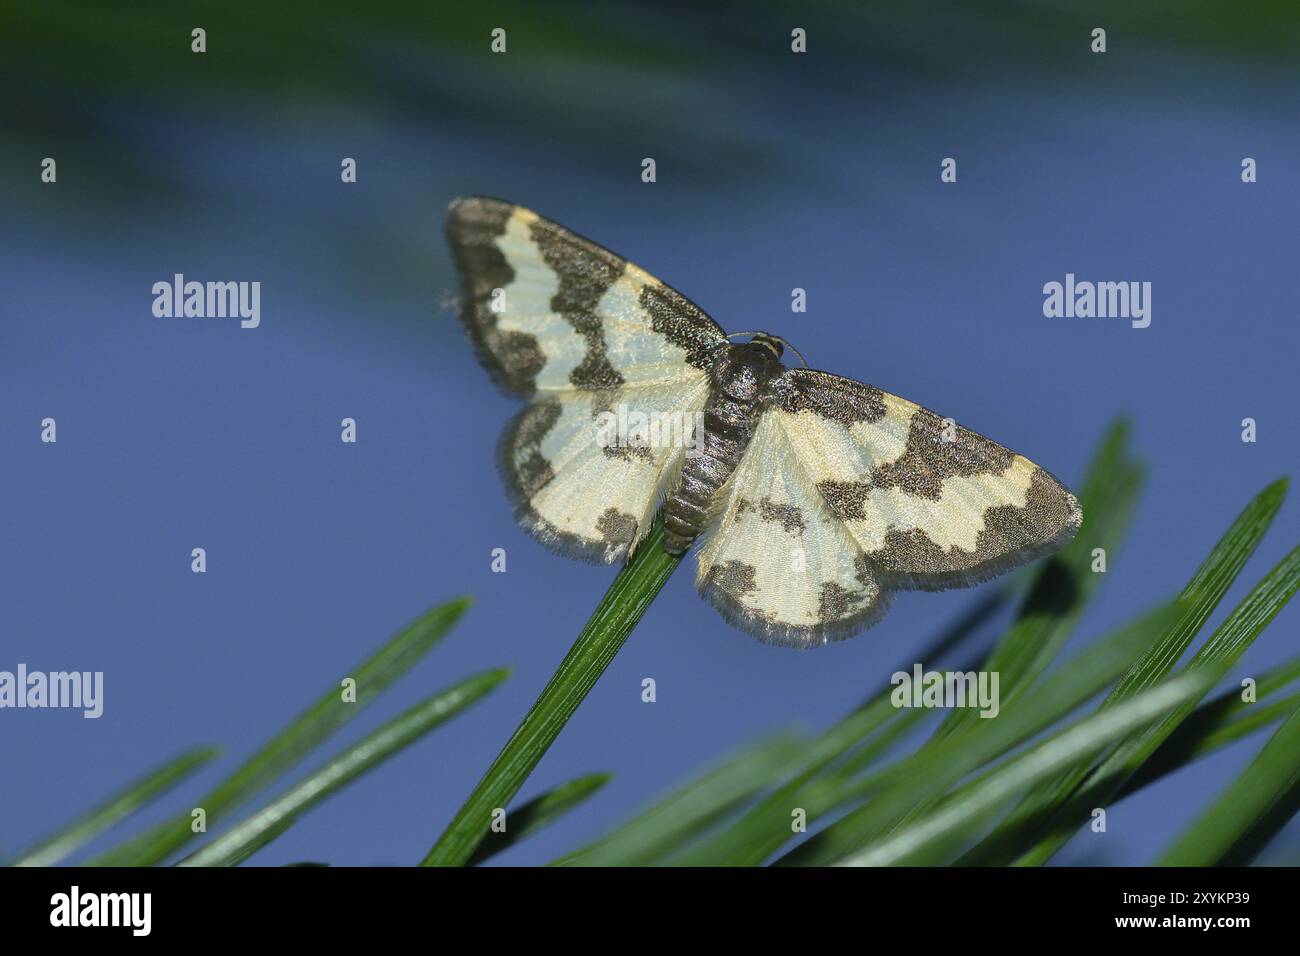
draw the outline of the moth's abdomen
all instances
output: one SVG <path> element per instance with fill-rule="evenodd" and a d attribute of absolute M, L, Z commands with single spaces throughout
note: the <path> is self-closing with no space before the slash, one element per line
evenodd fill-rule
<path fill-rule="evenodd" d="M 749 411 L 732 399 L 710 402 L 704 413 L 704 434 L 697 453 L 687 456 L 677 489 L 665 504 L 665 548 L 671 554 L 680 554 L 686 550 L 703 529 L 714 497 L 738 464 L 752 433 Z"/>
<path fill-rule="evenodd" d="M 704 529 L 717 493 L 738 465 L 749 443 L 759 414 L 758 395 L 763 385 L 784 367 L 768 348 L 746 344 L 730 348 L 715 377 L 715 385 L 703 415 L 704 431 L 696 447 L 686 457 L 678 485 L 664 505 L 665 550 L 673 555 L 685 552 Z"/>

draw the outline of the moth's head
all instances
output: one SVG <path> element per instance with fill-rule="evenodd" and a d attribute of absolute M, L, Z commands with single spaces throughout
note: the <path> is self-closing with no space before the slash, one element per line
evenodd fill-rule
<path fill-rule="evenodd" d="M 756 332 L 748 344 L 762 347 L 770 350 L 774 358 L 778 360 L 781 358 L 784 352 L 785 343 L 781 338 L 762 332 Z"/>
<path fill-rule="evenodd" d="M 779 337 L 760 331 L 731 332 L 725 337 L 729 340 L 750 336 L 749 341 L 741 344 L 746 348 L 755 347 L 763 349 L 774 358 L 780 360 L 787 343 Z"/>
<path fill-rule="evenodd" d="M 796 349 L 783 339 L 778 336 L 759 331 L 750 332 L 746 331 L 727 334 L 728 340 L 747 335 L 751 337 L 749 341 L 743 344 L 745 348 L 756 350 L 775 361 L 779 361 L 788 347 L 797 357 L 806 368 L 808 363 Z"/>

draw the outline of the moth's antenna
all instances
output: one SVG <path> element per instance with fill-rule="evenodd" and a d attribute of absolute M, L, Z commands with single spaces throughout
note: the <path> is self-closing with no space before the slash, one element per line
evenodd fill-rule
<path fill-rule="evenodd" d="M 724 337 L 729 340 L 733 338 L 745 336 L 751 336 L 762 334 L 781 343 L 784 348 L 788 349 L 798 357 L 805 368 L 810 367 L 803 355 L 787 340 L 779 336 L 777 336 L 757 330 L 751 331 L 739 331 L 728 334 Z"/>
<path fill-rule="evenodd" d="M 802 363 L 804 368 L 809 368 L 810 366 L 802 354 L 792 345 L 787 341 L 783 339 L 778 340 L 782 342 L 783 346 L 796 354 Z"/>

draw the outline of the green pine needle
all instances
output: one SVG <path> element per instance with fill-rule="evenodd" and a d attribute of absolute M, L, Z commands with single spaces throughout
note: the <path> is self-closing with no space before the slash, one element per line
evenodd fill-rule
<path fill-rule="evenodd" d="M 758 741 L 695 780 L 674 791 L 634 819 L 592 844 L 557 860 L 553 865 L 572 866 L 641 866 L 662 863 L 671 852 L 706 830 L 724 815 L 766 787 L 772 778 L 785 772 L 799 761 L 808 741 L 792 733 L 785 733 Z"/>
<path fill-rule="evenodd" d="M 1104 748 L 1115 737 L 1124 735 L 1204 692 L 1212 682 L 1205 674 L 1186 674 L 1144 692 L 1120 705 L 1097 713 L 1056 734 L 1000 767 L 997 771 L 958 792 L 933 813 L 900 830 L 885 835 L 878 841 L 840 862 L 846 865 L 923 865 L 943 862 L 968 826 L 980 824 L 989 814 L 1015 795 Z"/>
<path fill-rule="evenodd" d="M 521 805 L 510 814 L 508 830 L 500 832 L 493 831 L 479 845 L 470 861 L 471 865 L 477 865 L 514 846 L 530 835 L 542 829 L 583 803 L 602 789 L 612 778 L 611 774 L 600 773 L 580 777 L 558 786 Z"/>
<path fill-rule="evenodd" d="M 344 702 L 339 682 L 330 687 L 317 701 L 216 787 L 194 804 L 204 810 L 210 825 L 275 781 L 352 719 L 439 643 L 472 603 L 469 598 L 461 598 L 437 606 L 404 628 L 364 662 L 340 676 L 355 679 L 356 701 Z M 145 866 L 161 863 L 196 837 L 188 811 L 163 822 L 90 862 L 93 866 Z"/>
<path fill-rule="evenodd" d="M 189 750 L 135 781 L 65 828 L 27 851 L 10 865 L 17 866 L 47 866 L 59 863 L 85 844 L 183 781 L 217 757 L 219 751 L 212 747 L 200 747 Z"/>
<path fill-rule="evenodd" d="M 1283 501 L 1288 483 L 1283 479 L 1265 488 L 1239 515 L 1179 595 L 1180 616 L 1151 646 L 1113 689 L 1101 706 L 1109 707 L 1168 676 L 1263 539 Z M 1041 846 L 1040 855 L 1054 853 L 1075 830 L 1070 821 L 1077 821 L 1082 799 L 1070 804 L 1071 796 L 1078 790 L 1090 768 L 1079 765 L 1028 796 L 1005 822 L 963 861 L 969 864 L 1005 864 L 1024 851 L 1026 835 L 1045 832 L 1054 817 L 1060 821 L 1058 835 Z"/>
<path fill-rule="evenodd" d="M 347 749 L 262 809 L 179 863 L 184 866 L 232 866 L 245 859 L 286 831 L 304 814 L 358 778 L 377 767 L 433 729 L 465 710 L 500 685 L 509 674 L 505 669 L 497 669 L 468 678 L 420 702 Z"/>
<path fill-rule="evenodd" d="M 1291 818 L 1300 806 L 1300 706 L 1295 706 L 1287 718 L 1243 773 L 1231 784 L 1202 816 L 1188 828 L 1160 860 L 1159 865 L 1190 866 L 1241 865 L 1251 860 Z"/>
<path fill-rule="evenodd" d="M 662 547 L 662 524 L 658 522 L 612 583 L 598 607 L 536 702 L 441 837 L 420 863 L 424 866 L 458 866 L 470 862 L 478 845 L 490 831 L 494 811 L 508 805 L 619 650 L 680 561 L 680 556 L 670 556 Z"/>

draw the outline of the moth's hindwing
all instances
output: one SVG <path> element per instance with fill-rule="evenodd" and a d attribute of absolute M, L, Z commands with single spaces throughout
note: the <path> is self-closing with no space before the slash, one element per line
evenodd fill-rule
<path fill-rule="evenodd" d="M 813 484 L 808 480 L 780 423 L 771 414 L 763 416 L 735 473 L 721 491 L 721 510 L 714 524 L 706 530 L 698 556 L 697 587 L 729 622 L 767 642 L 805 647 L 847 637 L 871 625 L 885 611 L 887 595 L 847 528 L 830 510 Z"/>
<path fill-rule="evenodd" d="M 691 381 L 706 373 L 715 350 L 726 343 L 724 332 L 694 304 L 635 265 L 521 206 L 476 196 L 451 203 L 446 231 L 462 280 L 461 318 L 485 367 L 502 388 L 517 395 Z"/>
<path fill-rule="evenodd" d="M 698 375 L 692 382 L 597 391 L 568 390 L 536 399 L 508 427 L 499 446 L 499 464 L 520 525 L 539 541 L 561 554 L 599 563 L 620 561 L 645 536 L 665 490 L 678 474 L 708 394 L 708 380 Z"/>
<path fill-rule="evenodd" d="M 873 566 L 879 569 L 885 586 L 933 590 L 971 585 L 1058 549 L 1071 539 L 1083 521 L 1077 499 L 1047 471 L 1000 445 L 901 398 L 848 379 L 805 368 L 786 371 L 773 386 L 774 403 L 766 413 L 776 418 L 801 468 Z"/>

